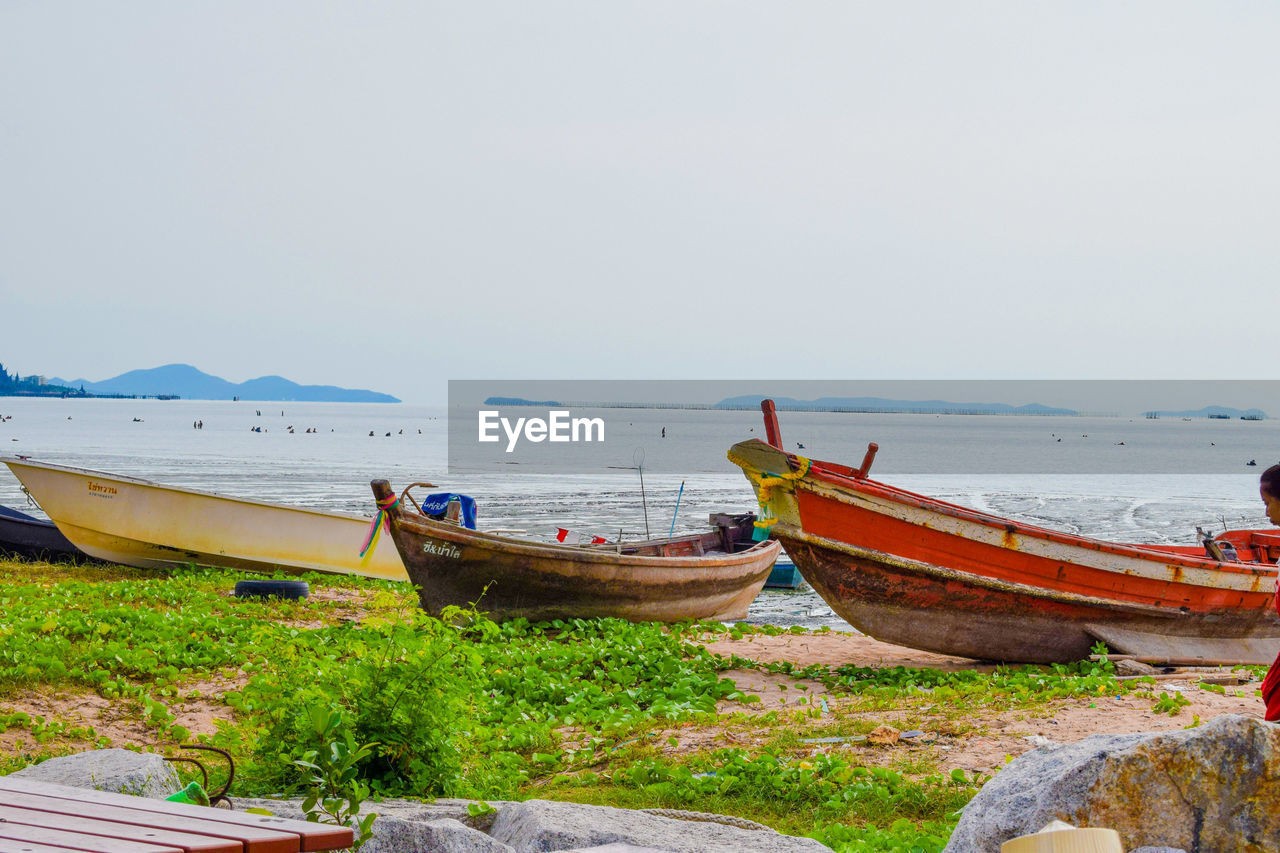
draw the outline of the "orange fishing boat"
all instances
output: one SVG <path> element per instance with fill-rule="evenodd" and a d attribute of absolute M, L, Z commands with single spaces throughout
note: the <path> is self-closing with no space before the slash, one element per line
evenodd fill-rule
<path fill-rule="evenodd" d="M 871 444 L 860 468 L 809 459 L 783 451 L 774 403 L 763 401 L 767 441 L 752 440 L 733 445 L 728 454 L 754 484 L 762 510 L 761 522 L 782 544 L 807 581 L 845 621 L 876 639 L 925 650 L 979 659 L 1050 663 L 1083 659 L 1100 639 L 1112 650 L 1153 662 L 1192 664 L 1271 664 L 1280 649 L 1280 620 L 1271 604 L 1276 591 L 1280 535 L 1266 530 L 1231 530 L 1200 546 L 1118 544 L 1030 525 L 922 496 L 868 478 L 877 445 Z"/>

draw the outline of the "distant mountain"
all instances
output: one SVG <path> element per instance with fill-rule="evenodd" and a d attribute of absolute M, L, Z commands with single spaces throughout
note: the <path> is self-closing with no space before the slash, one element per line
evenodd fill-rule
<path fill-rule="evenodd" d="M 975 414 L 1072 415 L 1079 414 L 1075 410 L 1051 407 L 1036 403 L 1019 406 L 997 403 L 956 402 L 938 400 L 912 401 L 872 397 L 825 397 L 807 401 L 784 397 L 774 397 L 776 409 L 786 411 L 841 411 L 864 412 L 913 412 Z M 718 409 L 753 409 L 758 407 L 765 395 L 744 395 L 724 399 L 713 406 Z"/>
<path fill-rule="evenodd" d="M 1146 414 L 1154 414 L 1163 417 L 1181 417 L 1204 418 L 1217 416 L 1235 419 L 1245 417 L 1251 420 L 1267 419 L 1267 415 L 1264 411 L 1254 408 L 1243 410 L 1230 407 L 1212 405 L 1195 410 L 1172 411 L 1164 410 L 1155 410 Z"/>
<path fill-rule="evenodd" d="M 491 396 L 484 400 L 484 405 L 507 406 L 524 406 L 547 407 L 553 407 L 563 405 L 555 401 L 532 401 L 516 397 Z"/>
<path fill-rule="evenodd" d="M 82 386 L 89 394 L 115 394 L 148 396 L 176 394 L 184 399 L 227 400 L 237 398 L 248 401 L 361 402 L 395 403 L 401 400 L 387 394 L 366 390 L 340 388 L 335 386 L 301 385 L 279 376 L 265 376 L 237 384 L 205 373 L 188 364 L 171 364 L 155 368 L 131 371 L 97 383 L 81 379 L 70 381 L 55 378 L 48 380 L 50 384 L 62 385 L 78 389 Z"/>

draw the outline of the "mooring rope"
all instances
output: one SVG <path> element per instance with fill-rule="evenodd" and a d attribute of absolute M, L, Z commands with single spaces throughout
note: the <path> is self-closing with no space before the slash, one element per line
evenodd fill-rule
<path fill-rule="evenodd" d="M 389 517 L 388 513 L 399 505 L 401 499 L 393 494 L 376 500 L 378 511 L 373 520 L 363 545 L 360 550 L 359 555 L 366 563 L 372 555 L 384 527 L 389 528 Z"/>

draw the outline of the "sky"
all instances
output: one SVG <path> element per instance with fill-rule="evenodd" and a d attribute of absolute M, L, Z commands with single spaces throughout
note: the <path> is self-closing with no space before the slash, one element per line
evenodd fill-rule
<path fill-rule="evenodd" d="M 6 0 L 0 7 L 0 360 L 10 371 L 102 380 L 126 371 L 182 361 L 235 382 L 273 373 L 299 382 L 374 389 L 417 403 L 443 403 L 449 379 L 1276 379 L 1275 352 L 1265 348 L 1280 270 L 1275 231 L 1280 207 L 1279 6 L 1236 2 L 601 2 L 84 2 Z"/>

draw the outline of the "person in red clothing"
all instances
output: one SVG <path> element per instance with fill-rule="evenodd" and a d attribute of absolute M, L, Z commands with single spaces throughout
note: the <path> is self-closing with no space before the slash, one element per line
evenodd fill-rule
<path fill-rule="evenodd" d="M 1260 495 L 1264 503 L 1268 520 L 1280 527 L 1280 464 L 1269 467 L 1260 476 Z M 1280 656 L 1266 673 L 1261 689 L 1262 697 L 1266 705 L 1265 720 L 1270 721 L 1280 721 Z M 1278 584 L 1275 605 L 1280 614 L 1280 584 Z"/>

